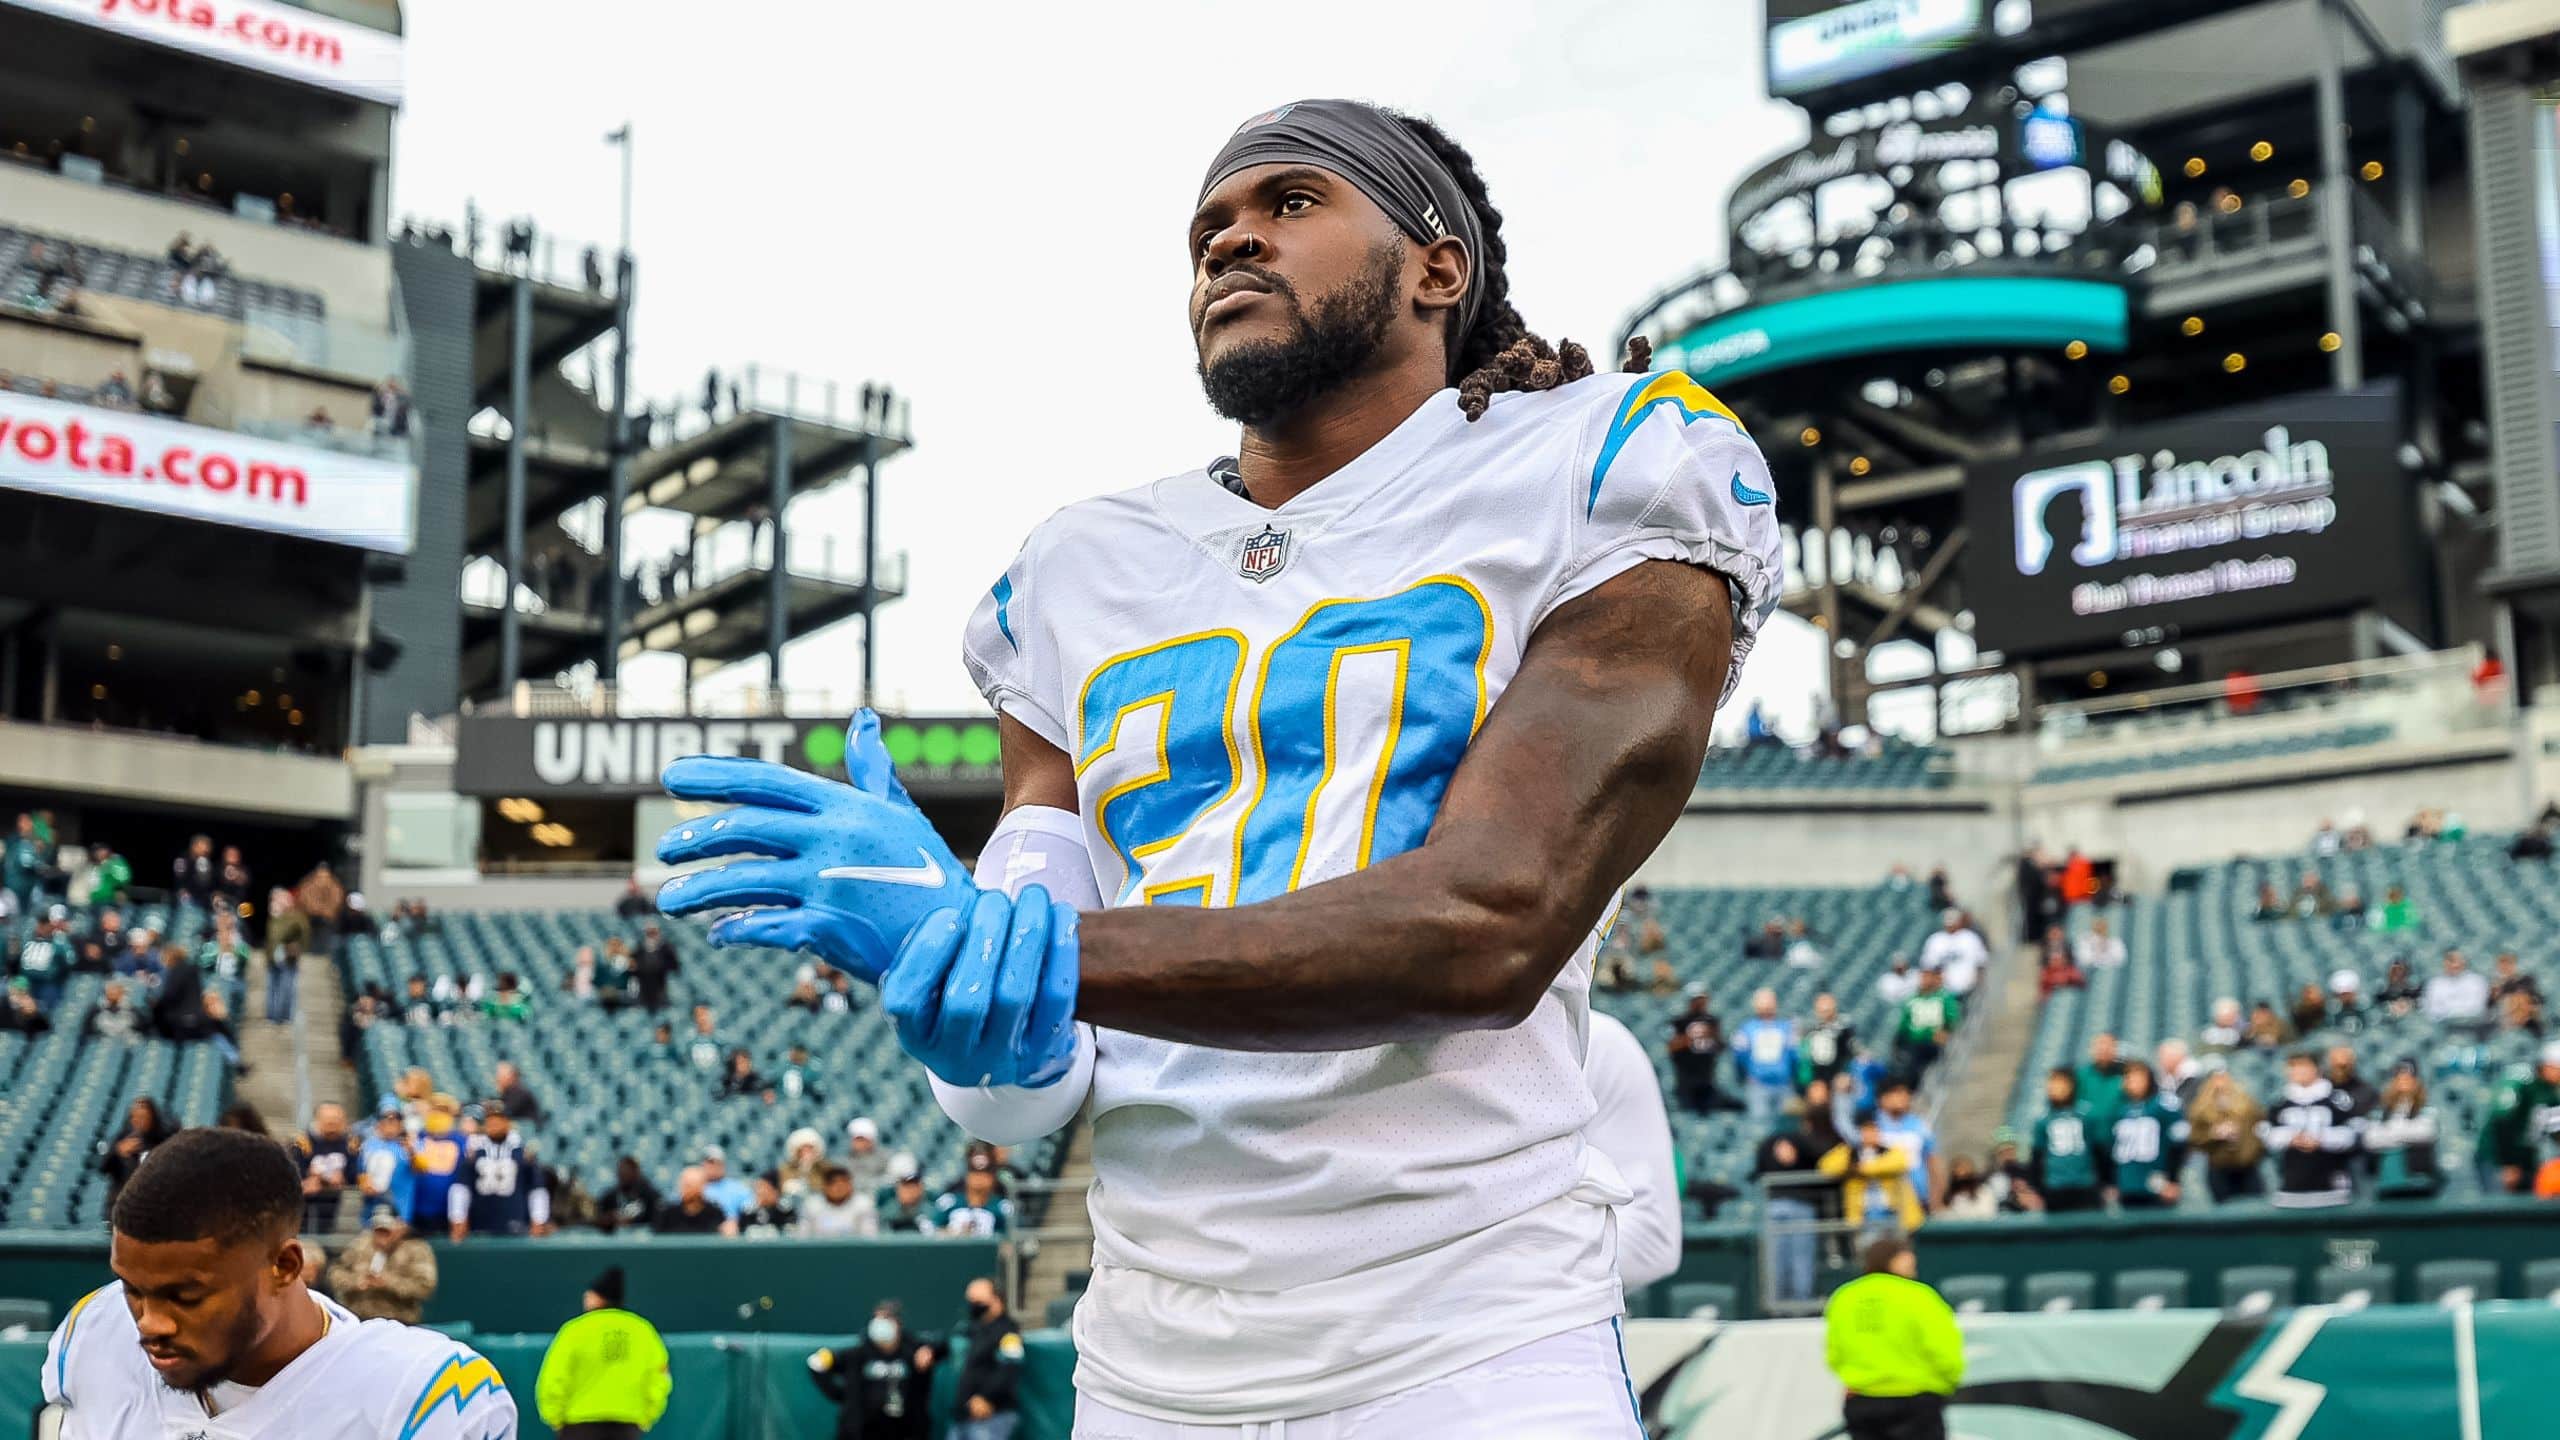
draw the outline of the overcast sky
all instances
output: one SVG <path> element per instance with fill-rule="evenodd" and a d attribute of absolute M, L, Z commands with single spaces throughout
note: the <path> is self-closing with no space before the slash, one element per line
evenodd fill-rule
<path fill-rule="evenodd" d="M 1182 470 L 1234 449 L 1233 432 L 1202 401 L 1185 323 L 1184 227 L 1205 162 L 1242 117 L 1296 97 L 1348 94 L 1430 114 L 1474 153 L 1504 216 L 1513 297 L 1534 330 L 1604 348 L 1633 304 L 1722 253 L 1722 198 L 1739 174 L 1804 138 L 1803 116 L 1764 98 L 1753 0 L 1501 0 L 1433 7 L 1312 0 L 1279 10 L 1173 3 L 849 5 L 810 0 L 650 6 L 583 0 L 436 0 L 407 7 L 408 90 L 395 161 L 394 212 L 458 222 L 468 199 L 495 220 L 521 214 L 567 239 L 612 244 L 618 225 L 619 169 L 603 134 L 629 119 L 636 132 L 637 383 L 650 396 L 698 395 L 704 367 L 758 364 L 846 382 L 884 378 L 910 398 L 917 451 L 884 468 L 882 544 L 909 552 L 911 594 L 882 611 L 880 703 L 913 710 L 982 709 L 956 658 L 962 620 L 1037 521 L 1064 503 Z M 1813 632 L 1781 615 L 1745 681 L 1781 714 L 1803 714 L 1820 663 Z M 786 667 L 791 686 L 855 692 L 857 625 L 796 644 Z M 858 537 L 859 493 L 850 485 L 794 507 L 795 546 Z M 672 661 L 631 666 L 631 682 L 673 687 Z M 733 683 L 761 682 L 761 664 L 731 670 Z"/>

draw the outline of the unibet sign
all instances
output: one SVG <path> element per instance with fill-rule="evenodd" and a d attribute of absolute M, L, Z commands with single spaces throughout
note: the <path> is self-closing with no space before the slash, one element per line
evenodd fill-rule
<path fill-rule="evenodd" d="M 842 775 L 847 733 L 842 720 L 783 717 L 740 719 L 465 716 L 460 724 L 455 772 L 457 793 L 494 796 L 537 795 L 634 796 L 658 792 L 658 776 L 668 761 L 689 754 L 744 756 L 839 779 Z M 1001 786 L 1000 741 L 995 721 L 990 717 L 911 717 L 883 720 L 882 743 L 910 791 L 954 795 L 994 791 Z"/>

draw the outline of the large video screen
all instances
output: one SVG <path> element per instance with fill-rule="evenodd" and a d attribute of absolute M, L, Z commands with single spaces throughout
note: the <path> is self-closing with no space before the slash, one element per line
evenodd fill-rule
<path fill-rule="evenodd" d="M 2396 457 L 2402 434 L 2397 390 L 2309 394 L 2117 432 L 2104 442 L 1970 467 L 1966 482 L 1966 595 L 1981 646 L 2014 654 L 2042 654 L 2148 644 L 2278 620 L 2376 607 L 2405 624 L 2418 620 L 2424 544 L 2416 530 L 2412 483 Z"/>
<path fill-rule="evenodd" d="M 1772 97 L 1789 98 L 1890 71 L 1978 42 L 1989 33 L 1988 0 L 1767 0 L 1767 89 Z"/>

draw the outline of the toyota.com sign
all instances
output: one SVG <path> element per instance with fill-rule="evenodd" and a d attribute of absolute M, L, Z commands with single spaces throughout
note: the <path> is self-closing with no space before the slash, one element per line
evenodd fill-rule
<path fill-rule="evenodd" d="M 2419 589 L 2425 548 L 2414 527 L 2413 481 L 2399 466 L 2401 427 L 2397 392 L 2308 395 L 2116 432 L 2098 444 L 1975 466 L 1968 472 L 1966 602 L 1976 617 L 1975 639 L 1986 648 L 2025 654 L 2112 648 L 2285 619 L 2374 608 L 2423 630 Z"/>
<path fill-rule="evenodd" d="M 402 554 L 412 547 L 414 469 L 407 463 L 270 440 L 125 411 L 71 404 L 0 391 L 0 488 L 33 492 Z"/>
<path fill-rule="evenodd" d="M 403 79 L 400 37 L 293 5 L 252 0 L 0 0 L 23 8 L 393 107 L 401 103 Z"/>

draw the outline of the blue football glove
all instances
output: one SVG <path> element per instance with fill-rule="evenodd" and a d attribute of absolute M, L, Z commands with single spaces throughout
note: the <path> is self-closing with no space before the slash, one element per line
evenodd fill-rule
<path fill-rule="evenodd" d="M 686 756 L 669 763 L 661 777 L 667 791 L 680 799 L 734 805 L 737 809 L 680 823 L 661 838 L 655 854 L 662 863 L 679 864 L 732 855 L 764 856 L 670 878 L 659 890 L 658 906 L 670 915 L 761 906 L 716 922 L 708 935 L 713 945 L 805 950 L 861 979 L 877 983 L 923 920 L 937 912 L 967 912 L 980 893 L 967 872 L 896 780 L 874 713 L 866 708 L 853 719 L 845 756 L 850 785 L 827 780 L 775 763 L 735 757 Z"/>
<path fill-rule="evenodd" d="M 1010 899 L 999 891 L 980 891 L 966 913 L 944 909 L 929 916 L 912 932 L 882 982 L 882 998 L 902 1047 L 944 1082 L 960 1086 L 1002 1085 L 1038 1088 L 1054 1083 L 1071 1071 L 1078 1046 L 1073 1020 L 1079 978 L 1076 911 L 1052 905 L 1043 887 L 1032 884 Z"/>

